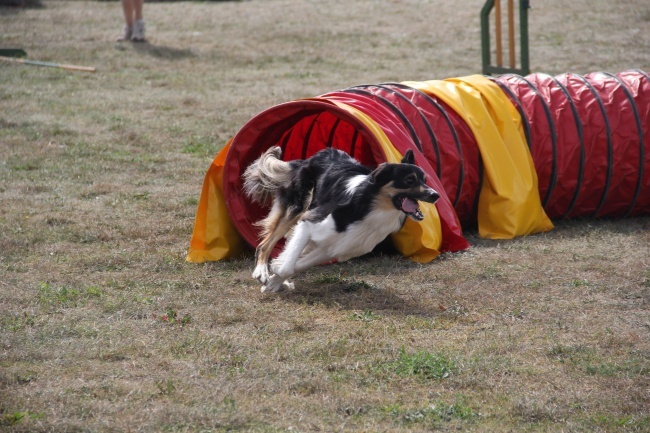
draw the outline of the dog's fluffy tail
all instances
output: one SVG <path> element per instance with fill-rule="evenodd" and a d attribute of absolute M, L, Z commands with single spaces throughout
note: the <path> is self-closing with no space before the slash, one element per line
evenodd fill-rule
<path fill-rule="evenodd" d="M 269 149 L 249 166 L 243 175 L 244 183 L 244 190 L 249 198 L 255 202 L 264 205 L 269 204 L 277 191 L 283 188 L 288 188 L 291 184 L 291 176 L 292 168 L 290 164 L 281 160 L 282 150 L 279 146 L 274 146 Z"/>

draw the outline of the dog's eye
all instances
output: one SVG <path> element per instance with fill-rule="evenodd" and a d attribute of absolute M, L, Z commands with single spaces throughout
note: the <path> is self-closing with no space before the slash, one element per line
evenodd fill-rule
<path fill-rule="evenodd" d="M 407 186 L 412 187 L 410 186 L 415 186 L 417 183 L 417 179 L 414 177 L 416 176 L 409 176 L 405 178 L 404 181 L 406 185 Z"/>

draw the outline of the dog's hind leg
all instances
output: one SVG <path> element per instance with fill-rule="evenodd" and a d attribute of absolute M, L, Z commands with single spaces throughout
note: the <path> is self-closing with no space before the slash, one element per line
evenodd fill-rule
<path fill-rule="evenodd" d="M 269 273 L 268 274 L 269 257 L 275 245 L 282 236 L 278 237 L 278 227 L 281 221 L 286 215 L 286 210 L 284 209 L 275 202 L 267 217 L 257 224 L 263 228 L 263 238 L 260 242 L 256 250 L 256 266 L 253 272 L 252 277 L 264 284 L 268 281 Z"/>
<path fill-rule="evenodd" d="M 262 292 L 276 292 L 285 288 L 289 288 L 293 285 L 286 280 L 295 273 L 296 264 L 305 248 L 311 239 L 312 234 L 313 224 L 306 221 L 301 221 L 296 226 L 293 235 L 278 258 L 273 261 L 272 268 L 273 275 L 271 275 L 267 282 L 261 289 Z"/>
<path fill-rule="evenodd" d="M 286 236 L 287 234 L 296 223 L 301 215 L 295 212 L 288 212 L 279 206 L 275 205 L 267 218 L 262 223 L 267 234 L 259 245 L 256 251 L 256 266 L 252 276 L 262 284 L 266 284 L 269 279 L 269 259 L 273 249 L 279 240 Z"/>

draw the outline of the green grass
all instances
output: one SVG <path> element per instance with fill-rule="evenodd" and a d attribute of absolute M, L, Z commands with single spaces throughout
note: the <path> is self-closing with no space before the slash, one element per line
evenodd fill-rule
<path fill-rule="evenodd" d="M 586 374 L 593 376 L 612 377 L 617 376 L 631 378 L 637 377 L 642 378 L 650 375 L 650 359 L 643 354 L 631 352 L 622 357 L 618 356 L 614 356 L 607 358 L 594 348 L 578 346 L 577 347 L 559 345 L 552 347 L 549 351 L 549 356 L 562 364 L 569 365 L 580 370 Z"/>
<path fill-rule="evenodd" d="M 25 412 L 16 412 L 3 414 L 0 420 L 0 426 L 9 427 L 15 426 L 24 420 L 32 420 L 36 421 L 43 418 L 44 414 L 35 414 L 27 411 Z"/>
<path fill-rule="evenodd" d="M 95 286 L 91 286 L 81 289 L 70 288 L 65 286 L 59 287 L 54 287 L 48 283 L 40 282 L 38 289 L 38 301 L 42 306 L 49 307 L 60 307 L 69 308 L 78 307 L 82 302 L 102 297 L 102 290 Z"/>
<path fill-rule="evenodd" d="M 420 352 L 413 354 L 407 354 L 403 347 L 396 361 L 385 364 L 384 367 L 401 377 L 408 377 L 412 376 L 426 380 L 447 378 L 453 373 L 456 368 L 454 362 L 446 355 L 436 353 Z"/>
<path fill-rule="evenodd" d="M 470 421 L 479 416 L 472 408 L 463 403 L 464 399 L 461 397 L 451 404 L 447 404 L 441 401 L 430 402 L 427 406 L 415 408 L 405 408 L 399 405 L 388 406 L 380 409 L 392 418 L 395 423 L 408 425 L 415 424 L 424 424 L 434 428 L 439 426 L 442 423 L 448 423 L 455 420 Z"/>
<path fill-rule="evenodd" d="M 182 150 L 185 153 L 203 157 L 208 157 L 216 155 L 216 150 L 218 146 L 214 144 L 214 138 L 210 137 L 197 136 L 193 135 L 186 140 Z"/>

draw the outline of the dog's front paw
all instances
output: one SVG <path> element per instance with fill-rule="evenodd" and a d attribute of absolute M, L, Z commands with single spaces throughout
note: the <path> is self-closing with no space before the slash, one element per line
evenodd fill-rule
<path fill-rule="evenodd" d="M 261 284 L 266 284 L 269 279 L 269 275 L 268 268 L 265 264 L 259 264 L 261 265 L 257 265 L 253 272 L 252 277 L 258 280 Z"/>
<path fill-rule="evenodd" d="M 280 292 L 284 290 L 294 290 L 294 284 L 285 279 L 274 274 L 269 279 L 267 283 L 261 287 L 261 293 L 275 293 Z"/>
<path fill-rule="evenodd" d="M 287 278 L 294 274 L 294 266 L 285 262 L 276 259 L 271 263 L 269 267 L 270 269 L 269 274 L 274 275 L 280 276 L 284 276 L 284 278 Z"/>

